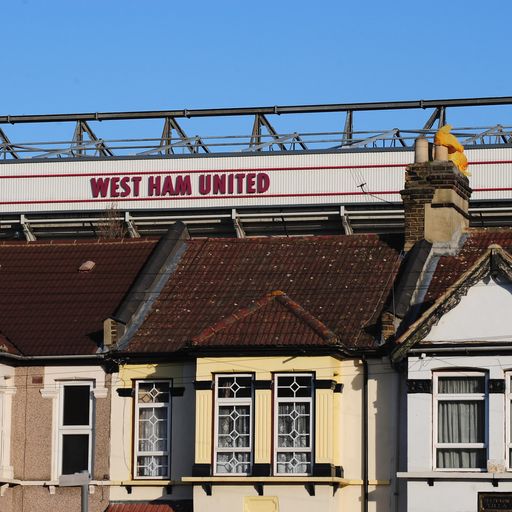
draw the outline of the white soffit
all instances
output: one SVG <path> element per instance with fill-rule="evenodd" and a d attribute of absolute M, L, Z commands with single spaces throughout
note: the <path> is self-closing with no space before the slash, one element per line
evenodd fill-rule
<path fill-rule="evenodd" d="M 441 318 L 437 325 L 433 326 L 429 334 L 425 337 L 425 341 L 436 342 L 476 342 L 480 341 L 499 342 L 512 342 L 512 284 L 503 279 L 485 279 L 470 288 L 466 296 L 463 296 L 459 304 Z"/>

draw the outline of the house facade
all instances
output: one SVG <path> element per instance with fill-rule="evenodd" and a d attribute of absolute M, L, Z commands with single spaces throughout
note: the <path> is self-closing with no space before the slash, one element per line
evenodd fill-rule
<path fill-rule="evenodd" d="M 437 510 L 458 512 L 512 510 L 512 478 L 510 458 L 511 426 L 511 372 L 512 365 L 510 311 L 512 303 L 512 232 L 508 229 L 469 229 L 467 202 L 471 192 L 466 178 L 445 163 L 425 162 L 409 166 L 403 195 L 406 212 L 406 248 L 410 249 L 407 263 L 396 286 L 397 293 L 395 307 L 387 313 L 394 327 L 392 361 L 402 376 L 404 408 L 407 412 L 403 435 L 407 457 L 397 476 L 406 483 L 407 510 L 413 512 Z"/>
<path fill-rule="evenodd" d="M 62 478 L 80 472 L 87 472 L 89 510 L 102 512 L 108 507 L 111 483 L 109 454 L 112 435 L 110 425 L 112 376 L 103 352 L 103 320 L 115 310 L 150 257 L 157 243 L 153 240 L 123 242 L 65 242 L 5 243 L 0 246 L 0 287 L 1 291 L 0 346 L 0 508 L 1 512 L 63 511 L 80 510 L 80 487 L 66 487 Z"/>
<path fill-rule="evenodd" d="M 121 389 L 112 397 L 112 430 L 124 430 L 125 439 L 113 438 L 111 473 L 126 484 L 111 490 L 111 498 L 127 505 L 142 500 L 181 500 L 193 495 L 194 510 L 294 511 L 314 507 L 324 510 L 390 510 L 395 507 L 398 463 L 396 458 L 398 377 L 381 346 L 381 313 L 401 263 L 400 238 L 369 235 L 344 237 L 278 238 L 234 240 L 185 240 L 185 249 L 146 317 L 135 332 L 128 326 L 110 356 L 123 362 L 115 378 Z"/>

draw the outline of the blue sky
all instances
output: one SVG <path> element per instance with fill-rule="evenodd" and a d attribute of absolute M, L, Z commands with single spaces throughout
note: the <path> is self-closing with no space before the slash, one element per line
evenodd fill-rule
<path fill-rule="evenodd" d="M 473 1 L 427 2 L 396 1 L 392 3 L 373 0 L 362 2 L 326 1 L 244 1 L 102 0 L 9 0 L 2 4 L 2 76 L 0 82 L 0 115 L 73 112 L 302 104 L 450 98 L 511 95 L 511 68 L 507 62 L 512 32 L 509 27 L 512 3 L 504 1 L 492 2 L 492 9 Z M 512 125 L 512 108 L 455 111 L 448 120 L 456 125 L 483 126 L 499 123 Z M 420 127 L 426 116 L 408 112 L 397 114 L 359 114 L 355 124 L 364 128 Z M 279 119 L 275 123 L 280 130 L 297 129 L 324 130 L 343 129 L 341 114 L 327 118 Z M 200 133 L 213 135 L 230 132 L 250 132 L 250 123 L 234 120 L 232 125 L 206 120 L 200 124 Z M 13 138 L 43 136 L 40 127 L 7 126 L 3 128 Z M 140 123 L 139 134 L 159 134 L 160 123 Z M 127 134 L 129 130 L 117 125 L 116 131 Z"/>

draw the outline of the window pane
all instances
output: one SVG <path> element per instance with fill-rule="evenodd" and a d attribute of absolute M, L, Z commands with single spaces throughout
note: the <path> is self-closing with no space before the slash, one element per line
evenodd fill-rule
<path fill-rule="evenodd" d="M 62 474 L 72 474 L 76 472 L 80 472 L 88 469 L 89 436 L 86 434 L 64 434 L 62 437 Z"/>
<path fill-rule="evenodd" d="M 311 397 L 312 391 L 312 380 L 311 376 L 280 376 L 277 381 L 278 387 L 277 394 L 279 398 L 299 397 L 303 398 L 307 398 Z"/>
<path fill-rule="evenodd" d="M 485 442 L 485 420 L 484 401 L 444 401 L 438 403 L 438 442 L 443 443 L 481 443 Z"/>
<path fill-rule="evenodd" d="M 218 398 L 250 398 L 252 394 L 252 377 L 248 376 L 224 376 L 218 378 Z"/>
<path fill-rule="evenodd" d="M 219 448 L 232 447 L 250 447 L 250 406 L 220 406 L 218 412 L 218 444 Z"/>
<path fill-rule="evenodd" d="M 82 425 L 89 425 L 90 419 L 89 409 L 90 407 L 90 386 L 86 385 L 81 385 L 77 386 L 64 386 L 64 399 L 63 422 L 63 426 Z"/>
<path fill-rule="evenodd" d="M 298 452 L 277 453 L 277 472 L 281 474 L 284 473 L 311 473 L 311 453 Z"/>
<path fill-rule="evenodd" d="M 485 468 L 486 464 L 486 451 L 484 448 L 478 449 L 465 448 L 463 449 L 437 449 L 437 467 L 442 469 L 457 468 L 465 469 L 466 468 Z"/>
<path fill-rule="evenodd" d="M 280 403 L 278 407 L 278 447 L 300 447 L 304 448 L 310 446 L 310 403 Z"/>
<path fill-rule="evenodd" d="M 168 424 L 167 419 L 167 408 L 158 407 L 160 408 L 141 408 L 139 411 L 139 451 L 145 452 L 166 451 L 167 447 Z"/>
<path fill-rule="evenodd" d="M 148 383 L 140 383 L 138 387 L 138 402 L 143 404 L 156 403 L 169 403 L 169 382 L 150 382 Z"/>
<path fill-rule="evenodd" d="M 137 476 L 152 477 L 164 477 L 168 475 L 168 456 L 137 456 Z"/>
<path fill-rule="evenodd" d="M 216 473 L 243 473 L 245 474 L 249 472 L 250 464 L 250 452 L 223 452 L 217 454 L 217 460 Z"/>
<path fill-rule="evenodd" d="M 485 393 L 485 377 L 454 377 L 438 377 L 438 393 L 455 393 L 459 394 L 464 393 Z"/>

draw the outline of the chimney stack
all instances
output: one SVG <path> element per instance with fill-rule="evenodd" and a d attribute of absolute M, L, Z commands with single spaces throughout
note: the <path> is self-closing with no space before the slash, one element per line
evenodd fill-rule
<path fill-rule="evenodd" d="M 448 158 L 447 148 L 440 146 L 435 146 L 434 153 L 436 160 L 430 161 L 424 157 L 429 154 L 425 149 L 426 140 L 420 136 L 416 141 L 415 152 L 415 163 L 408 166 L 406 170 L 405 181 L 405 188 L 400 192 L 403 200 L 405 216 L 405 251 L 410 250 L 415 243 L 423 239 L 433 243 L 446 243 L 457 240 L 469 225 L 468 205 L 472 190 L 469 186 L 469 179 L 462 174 Z"/>

